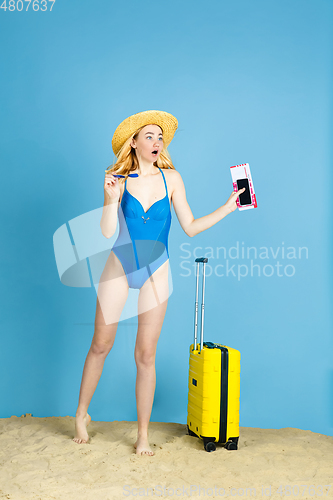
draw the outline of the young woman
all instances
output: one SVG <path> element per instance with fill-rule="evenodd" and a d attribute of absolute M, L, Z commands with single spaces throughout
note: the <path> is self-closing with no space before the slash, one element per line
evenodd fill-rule
<path fill-rule="evenodd" d="M 108 238 L 115 233 L 119 216 L 119 235 L 110 253 L 98 286 L 94 336 L 84 366 L 76 418 L 74 442 L 85 443 L 89 440 L 86 428 L 91 419 L 87 411 L 101 375 L 106 357 L 113 346 L 119 320 L 128 295 L 129 287 L 139 289 L 138 306 L 138 328 L 134 355 L 137 368 L 136 389 L 138 427 L 137 441 L 134 445 L 137 454 L 154 455 L 148 443 L 148 428 L 154 396 L 156 380 L 155 367 L 156 347 L 163 323 L 169 295 L 168 272 L 169 259 L 168 238 L 171 220 L 171 200 L 181 227 L 190 238 L 211 227 L 237 208 L 236 199 L 245 189 L 232 193 L 226 203 L 208 215 L 195 219 L 187 202 L 182 177 L 174 167 L 167 149 L 178 126 L 177 119 L 169 113 L 153 110 L 135 114 L 126 119 L 117 127 L 112 140 L 112 145 L 117 161 L 111 169 L 106 171 L 104 186 L 104 203 L 101 227 L 103 235 Z M 116 178 L 115 174 L 123 174 L 125 178 Z M 127 177 L 135 172 L 139 177 Z"/>

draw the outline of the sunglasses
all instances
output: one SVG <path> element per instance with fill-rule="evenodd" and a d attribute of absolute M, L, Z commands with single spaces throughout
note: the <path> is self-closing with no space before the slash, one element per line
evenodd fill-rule
<path fill-rule="evenodd" d="M 136 173 L 132 174 L 123 175 L 119 174 L 111 174 L 115 177 L 120 178 L 132 177 L 136 177 L 140 176 Z M 109 170 L 105 170 L 105 172 L 110 172 L 111 170 L 107 169 Z"/>
<path fill-rule="evenodd" d="M 111 174 L 115 177 L 121 178 L 130 177 L 138 177 L 138 174 L 136 173 L 134 174 L 127 174 L 127 176 L 119 174 Z"/>

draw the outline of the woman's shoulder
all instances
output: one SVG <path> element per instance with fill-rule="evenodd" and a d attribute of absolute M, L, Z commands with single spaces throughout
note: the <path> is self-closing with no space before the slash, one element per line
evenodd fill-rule
<path fill-rule="evenodd" d="M 182 179 L 180 173 L 175 169 L 162 169 L 163 172 L 168 186 L 168 190 L 172 193 L 177 185 L 181 182 Z"/>
<path fill-rule="evenodd" d="M 175 169 L 167 168 L 162 168 L 163 173 L 171 179 L 175 179 L 181 177 L 179 172 Z"/>

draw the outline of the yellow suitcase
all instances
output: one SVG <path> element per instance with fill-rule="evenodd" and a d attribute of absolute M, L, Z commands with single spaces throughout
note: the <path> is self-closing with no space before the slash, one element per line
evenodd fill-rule
<path fill-rule="evenodd" d="M 187 431 L 189 435 L 198 437 L 203 440 L 205 450 L 209 452 L 217 450 L 215 443 L 223 444 L 227 450 L 236 450 L 238 446 L 239 431 L 240 381 L 240 351 L 214 342 L 203 342 L 204 307 L 205 277 L 205 265 L 209 259 L 202 257 L 195 259 L 197 266 L 195 312 L 194 343 L 190 347 L 187 418 Z M 201 324 L 200 343 L 197 343 L 198 311 L 199 269 L 199 263 L 203 263 L 201 318 Z"/>

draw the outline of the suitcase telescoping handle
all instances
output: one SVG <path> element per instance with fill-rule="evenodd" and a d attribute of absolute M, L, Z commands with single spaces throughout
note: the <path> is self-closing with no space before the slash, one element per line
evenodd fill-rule
<path fill-rule="evenodd" d="M 199 265 L 201 261 L 203 264 L 203 269 L 202 292 L 201 316 L 201 322 L 200 345 L 200 349 L 203 350 L 203 337 L 204 315 L 204 303 L 205 281 L 205 265 L 208 261 L 208 258 L 203 257 L 199 258 L 195 258 L 195 262 L 197 262 L 196 285 L 195 311 L 194 339 L 194 350 L 196 350 L 197 344 L 197 338 L 198 316 L 198 303 L 199 281 Z"/>

